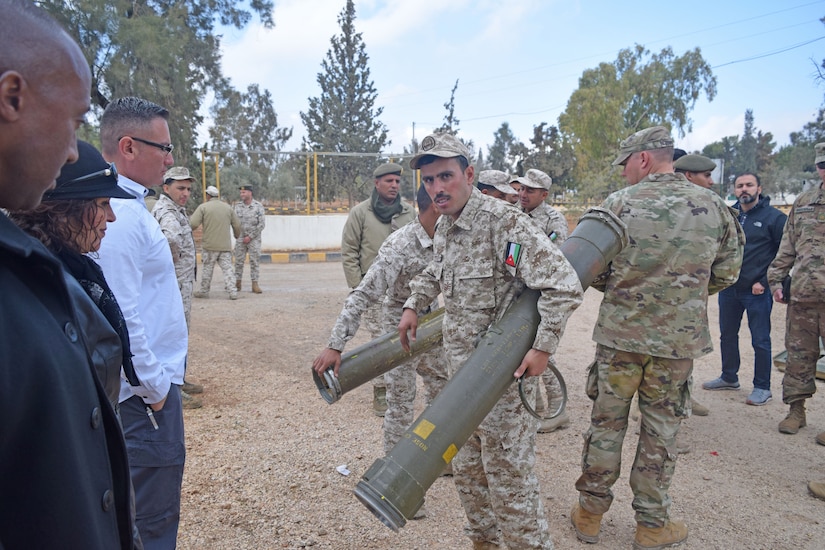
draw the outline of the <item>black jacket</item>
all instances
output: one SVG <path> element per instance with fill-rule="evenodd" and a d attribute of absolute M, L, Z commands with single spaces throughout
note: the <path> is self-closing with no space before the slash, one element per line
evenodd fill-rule
<path fill-rule="evenodd" d="M 81 309 L 93 316 L 96 308 L 76 281 L 65 273 L 59 261 L 36 240 L 26 235 L 4 215 L 0 214 L 0 546 L 6 550 L 48 548 L 112 549 L 133 547 L 133 524 L 130 513 L 130 477 L 125 445 L 117 418 L 95 373 L 78 313 Z M 100 330 L 112 330 L 98 312 Z M 90 334 L 90 341 L 104 337 Z"/>
<path fill-rule="evenodd" d="M 741 292 L 750 290 L 753 284 L 758 281 L 770 292 L 766 274 L 768 267 L 775 257 L 780 244 L 787 216 L 774 207 L 770 206 L 770 196 L 760 195 L 758 203 L 749 212 L 742 214 L 741 205 L 737 202 L 733 207 L 739 211 L 739 219 L 746 237 L 743 260 L 739 280 L 731 287 Z"/>

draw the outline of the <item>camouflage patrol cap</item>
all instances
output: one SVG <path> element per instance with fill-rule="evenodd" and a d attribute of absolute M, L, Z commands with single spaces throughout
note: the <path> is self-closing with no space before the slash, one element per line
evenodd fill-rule
<path fill-rule="evenodd" d="M 420 160 L 426 156 L 434 156 L 444 158 L 464 157 L 470 163 L 470 153 L 466 146 L 457 138 L 453 134 L 446 133 L 437 133 L 428 135 L 422 140 L 418 154 L 411 159 L 409 164 L 412 169 L 418 169 Z"/>
<path fill-rule="evenodd" d="M 378 179 L 386 175 L 392 174 L 401 176 L 403 169 L 401 165 L 394 163 L 386 163 L 376 168 L 373 173 L 374 178 Z"/>
<path fill-rule="evenodd" d="M 509 185 L 510 177 L 504 172 L 497 170 L 482 170 L 478 176 L 478 183 L 494 187 L 497 190 L 510 196 L 518 193 L 513 187 Z"/>
<path fill-rule="evenodd" d="M 239 186 L 239 191 L 248 191 L 253 192 L 253 186 L 249 184 L 244 184 Z"/>
<path fill-rule="evenodd" d="M 550 190 L 552 183 L 552 178 L 542 171 L 535 169 L 528 169 L 524 176 L 511 179 L 511 182 L 516 182 L 528 187 L 546 190 Z"/>
<path fill-rule="evenodd" d="M 186 167 L 177 166 L 169 169 L 164 175 L 163 180 L 164 184 L 168 184 L 171 180 L 190 180 L 194 181 L 194 177 L 192 177 Z"/>
<path fill-rule="evenodd" d="M 662 126 L 654 126 L 639 131 L 633 134 L 621 142 L 619 154 L 612 164 L 614 166 L 622 165 L 633 153 L 647 150 L 651 150 L 674 147 L 674 142 L 668 129 Z"/>
<path fill-rule="evenodd" d="M 688 154 L 677 159 L 674 164 L 674 169 L 678 171 L 700 172 L 713 171 L 716 167 L 716 163 L 704 156 L 695 154 Z"/>
<path fill-rule="evenodd" d="M 815 163 L 825 162 L 825 142 L 815 144 L 815 153 L 816 151 Z"/>

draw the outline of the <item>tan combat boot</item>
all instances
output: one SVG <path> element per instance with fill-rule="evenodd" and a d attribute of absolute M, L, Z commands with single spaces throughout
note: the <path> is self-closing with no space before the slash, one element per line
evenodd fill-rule
<path fill-rule="evenodd" d="M 576 532 L 577 538 L 581 541 L 592 544 L 599 542 L 600 523 L 603 515 L 591 513 L 582 507 L 578 503 L 574 505 L 571 514 L 571 522 Z"/>
<path fill-rule="evenodd" d="M 808 490 L 811 495 L 816 498 L 821 500 L 825 500 L 825 481 L 812 481 L 808 483 Z"/>
<path fill-rule="evenodd" d="M 669 521 L 662 527 L 647 527 L 638 523 L 635 538 L 633 545 L 634 550 L 657 550 L 677 546 L 686 540 L 688 536 L 688 529 L 684 522 L 680 521 Z"/>
<path fill-rule="evenodd" d="M 203 407 L 202 401 L 198 398 L 194 397 L 190 395 L 184 391 L 180 391 L 181 395 L 182 407 L 184 409 L 197 409 Z"/>
<path fill-rule="evenodd" d="M 490 542 L 482 541 L 473 541 L 473 550 L 496 550 L 502 548 L 498 545 Z"/>
<path fill-rule="evenodd" d="M 787 434 L 794 434 L 798 433 L 799 429 L 806 426 L 806 418 L 804 400 L 799 400 L 791 403 L 789 412 L 785 419 L 778 424 L 779 432 Z"/>
<path fill-rule="evenodd" d="M 545 419 L 540 421 L 538 429 L 538 433 L 550 433 L 558 429 L 567 427 L 570 423 L 570 419 L 565 410 L 559 415 L 550 419 Z"/>
<path fill-rule="evenodd" d="M 692 414 L 698 416 L 707 416 L 709 413 L 709 408 L 695 400 L 696 399 L 692 399 L 691 408 L 692 406 Z"/>
<path fill-rule="evenodd" d="M 242 283 L 241 279 L 238 279 L 236 282 L 236 289 L 237 291 L 241 291 Z"/>
<path fill-rule="evenodd" d="M 821 432 L 816 436 L 815 440 L 817 444 L 824 445 L 825 447 L 825 432 Z"/>
<path fill-rule="evenodd" d="M 261 294 L 263 292 L 262 291 L 257 282 L 258 281 L 252 281 L 252 292 L 257 294 Z"/>

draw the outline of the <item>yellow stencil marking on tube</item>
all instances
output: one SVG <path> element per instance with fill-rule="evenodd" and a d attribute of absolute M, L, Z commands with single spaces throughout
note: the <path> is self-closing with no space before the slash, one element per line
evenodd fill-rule
<path fill-rule="evenodd" d="M 435 428 L 435 425 L 430 422 L 426 420 L 421 420 L 412 432 L 414 433 L 423 439 L 427 439 L 432 432 Z"/>
<path fill-rule="evenodd" d="M 458 452 L 458 448 L 452 443 L 445 451 L 442 457 L 446 463 L 450 463 L 451 461 Z"/>

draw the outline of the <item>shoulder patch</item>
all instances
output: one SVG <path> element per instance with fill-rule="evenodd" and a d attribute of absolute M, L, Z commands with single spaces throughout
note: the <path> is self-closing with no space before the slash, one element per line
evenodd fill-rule
<path fill-rule="evenodd" d="M 508 242 L 507 247 L 505 264 L 512 267 L 516 267 L 520 259 L 522 245 L 518 243 Z"/>

